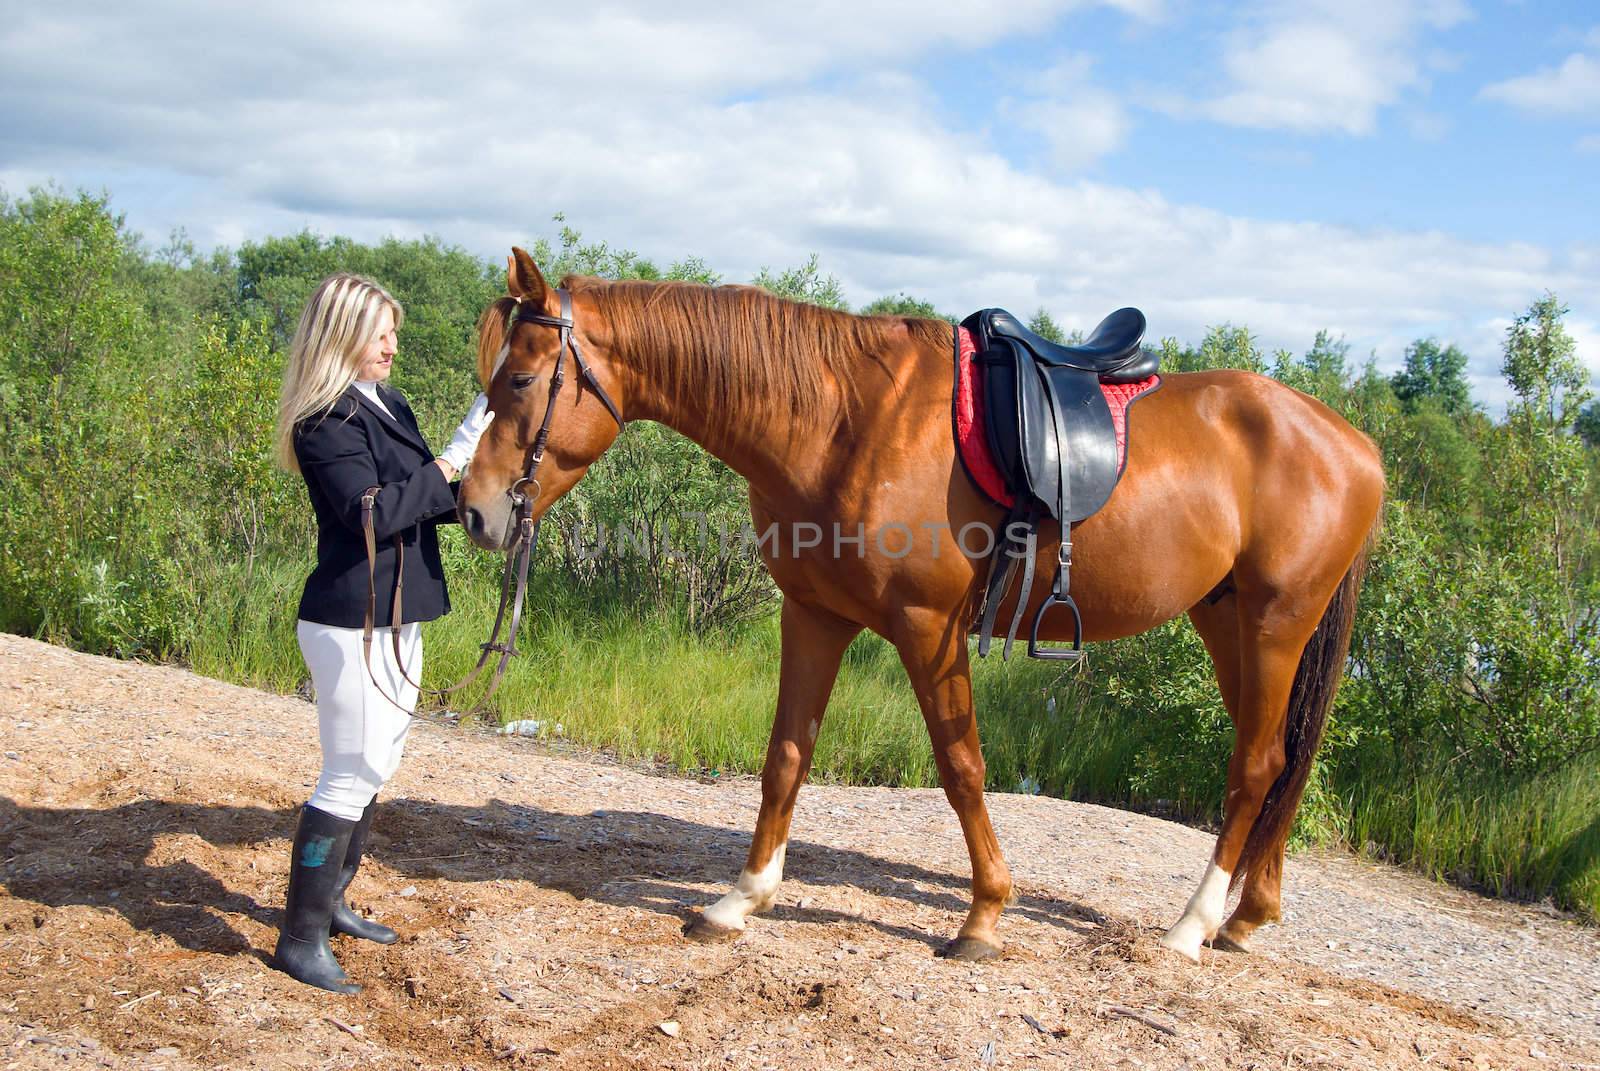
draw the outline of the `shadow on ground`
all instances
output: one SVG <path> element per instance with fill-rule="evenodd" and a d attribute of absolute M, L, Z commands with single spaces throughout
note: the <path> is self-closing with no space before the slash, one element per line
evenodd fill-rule
<path fill-rule="evenodd" d="M 259 874 L 285 873 L 295 812 L 262 807 L 142 800 L 107 809 L 27 808 L 0 796 L 0 881 L 12 897 L 55 908 L 84 904 L 119 914 L 135 929 L 167 936 L 184 949 L 220 953 L 249 953 L 252 944 L 227 919 L 240 916 L 276 928 L 282 909 L 231 889 L 221 878 L 227 849 L 260 849 L 263 861 Z M 380 803 L 368 857 L 411 878 L 472 882 L 523 880 L 585 900 L 641 909 L 686 920 L 708 902 L 704 883 L 728 883 L 739 874 L 751 834 L 650 812 L 609 811 L 577 816 L 497 800 L 472 808 L 402 798 Z M 968 877 L 800 839 L 790 844 L 786 871 L 810 884 L 845 886 L 960 916 L 968 907 Z M 1010 911 L 1083 933 L 1100 923 L 1103 916 L 1082 904 L 1040 896 L 1023 896 Z M 881 920 L 821 909 L 779 906 L 771 917 L 814 922 L 848 920 L 873 926 L 889 935 L 938 948 L 947 937 Z M 184 858 L 172 859 L 170 847 L 157 854 L 158 840 L 189 836 Z"/>

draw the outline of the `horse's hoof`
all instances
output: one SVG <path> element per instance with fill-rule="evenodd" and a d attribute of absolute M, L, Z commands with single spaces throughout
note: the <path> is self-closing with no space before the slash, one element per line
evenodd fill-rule
<path fill-rule="evenodd" d="M 1244 954 L 1251 952 L 1248 938 L 1235 939 L 1219 933 L 1212 943 L 1212 947 L 1221 951 Z"/>
<path fill-rule="evenodd" d="M 1252 935 L 1248 932 L 1229 933 L 1229 929 L 1225 926 L 1214 938 L 1212 944 L 1214 948 L 1233 953 L 1249 953 Z"/>
<path fill-rule="evenodd" d="M 1202 942 L 1196 938 L 1200 935 L 1181 924 L 1168 931 L 1159 939 L 1159 943 L 1164 947 L 1195 963 L 1199 963 L 1199 950 Z"/>
<path fill-rule="evenodd" d="M 1001 947 L 975 938 L 957 938 L 946 944 L 938 953 L 941 958 L 970 962 L 981 962 L 996 959 L 1001 955 Z"/>
<path fill-rule="evenodd" d="M 691 940 L 707 944 L 732 942 L 742 936 L 743 930 L 720 925 L 711 921 L 700 915 L 689 921 L 684 927 L 684 935 Z"/>

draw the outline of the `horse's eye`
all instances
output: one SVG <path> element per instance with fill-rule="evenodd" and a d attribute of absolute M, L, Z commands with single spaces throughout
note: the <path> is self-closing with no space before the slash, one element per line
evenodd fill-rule
<path fill-rule="evenodd" d="M 531 374 L 515 374 L 511 376 L 511 384 L 514 389 L 519 391 L 525 389 L 537 380 L 537 375 Z"/>

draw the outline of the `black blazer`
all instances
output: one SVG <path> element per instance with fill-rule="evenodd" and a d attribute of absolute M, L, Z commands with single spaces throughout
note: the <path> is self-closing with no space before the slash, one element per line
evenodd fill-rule
<path fill-rule="evenodd" d="M 393 416 L 384 413 L 352 384 L 326 415 L 308 417 L 295 426 L 294 446 L 318 525 L 317 564 L 307 579 L 298 609 L 301 620 L 356 629 L 363 625 L 368 596 L 367 560 L 360 497 L 369 486 L 382 485 L 372 512 L 376 539 L 376 626 L 390 626 L 395 577 L 396 535 L 404 545 L 404 593 L 401 623 L 433 620 L 450 610 L 435 526 L 456 521 L 454 491 L 437 465 L 408 404 L 398 391 L 379 385 L 380 395 Z"/>

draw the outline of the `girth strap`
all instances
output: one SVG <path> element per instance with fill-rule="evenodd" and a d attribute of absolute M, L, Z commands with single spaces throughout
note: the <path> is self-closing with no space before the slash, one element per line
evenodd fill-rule
<path fill-rule="evenodd" d="M 1036 540 L 1038 514 L 1030 510 L 1028 518 L 1028 531 L 1023 541 L 1024 557 L 1024 569 L 1017 602 L 1007 633 L 1007 638 L 1002 653 L 1003 660 L 1008 660 L 1014 640 L 1030 596 L 1035 572 Z"/>
<path fill-rule="evenodd" d="M 989 655 L 990 640 L 994 640 L 995 620 L 1016 571 L 1019 560 L 1026 563 L 1022 585 L 1022 599 L 1011 619 L 1011 630 L 1006 637 L 1004 657 L 1011 658 L 1011 640 L 1016 634 L 1016 625 L 1027 602 L 1027 592 L 1034 581 L 1034 531 L 1038 524 L 1038 512 L 1019 498 L 1000 524 L 1000 534 L 989 562 L 989 578 L 984 585 L 984 611 L 978 627 L 978 658 Z M 1019 523 L 1027 528 L 1020 544 L 1011 537 L 1011 531 Z"/>
<path fill-rule="evenodd" d="M 1017 598 L 1006 635 L 1001 657 L 1008 660 L 1030 598 L 1036 570 L 1037 531 L 1041 516 L 1036 503 L 1026 504 L 1019 500 L 1002 522 L 1001 537 L 991 557 L 978 633 L 978 655 L 987 656 L 993 639 L 998 610 L 1012 584 L 1020 560 L 1023 571 Z M 1083 656 L 1081 615 L 1069 593 L 1071 549 L 1070 526 L 1064 526 L 1061 548 L 1050 594 L 1032 618 L 1028 648 L 1029 656 L 1049 660 L 1075 661 Z M 1070 648 L 1052 648 L 1041 646 L 1039 636 L 1041 623 L 1047 611 L 1058 606 L 1067 608 L 1074 619 L 1074 637 Z"/>

